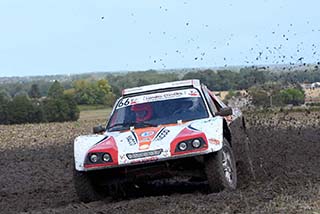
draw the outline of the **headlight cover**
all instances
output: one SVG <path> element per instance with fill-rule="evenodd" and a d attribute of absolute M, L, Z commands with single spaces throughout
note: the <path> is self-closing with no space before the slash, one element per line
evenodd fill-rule
<path fill-rule="evenodd" d="M 181 151 L 185 151 L 188 147 L 187 143 L 185 142 L 181 142 L 181 144 L 180 142 L 178 146 Z"/>
<path fill-rule="evenodd" d="M 200 137 L 201 138 L 197 138 L 181 141 L 181 142 L 177 144 L 175 151 L 175 152 L 179 152 L 190 151 L 200 149 L 206 146 L 206 142 Z"/>
<path fill-rule="evenodd" d="M 85 164 L 101 164 L 106 163 L 113 162 L 112 157 L 109 153 L 103 152 L 96 152 L 92 153 L 89 153 L 87 156 L 86 161 L 85 159 Z"/>
<path fill-rule="evenodd" d="M 89 158 L 92 163 L 97 163 L 98 160 L 98 156 L 95 154 L 91 154 Z"/>
<path fill-rule="evenodd" d="M 108 162 L 112 159 L 111 158 L 110 154 L 106 153 L 102 155 L 102 159 L 104 162 Z"/>

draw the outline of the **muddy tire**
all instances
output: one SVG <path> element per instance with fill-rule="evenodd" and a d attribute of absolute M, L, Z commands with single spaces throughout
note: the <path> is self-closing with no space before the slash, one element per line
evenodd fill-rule
<path fill-rule="evenodd" d="M 236 189 L 237 185 L 237 179 L 236 164 L 234 155 L 229 143 L 225 138 L 223 141 L 223 148 L 217 152 L 210 154 L 206 157 L 205 166 L 205 172 L 207 176 L 210 192 L 216 192 L 221 191 L 227 189 L 232 190 Z"/>
<path fill-rule="evenodd" d="M 73 177 L 75 189 L 78 196 L 79 200 L 86 203 L 103 199 L 104 197 L 103 193 L 101 191 L 97 185 L 95 185 L 88 173 L 84 172 L 77 171 L 75 168 L 73 172 Z"/>

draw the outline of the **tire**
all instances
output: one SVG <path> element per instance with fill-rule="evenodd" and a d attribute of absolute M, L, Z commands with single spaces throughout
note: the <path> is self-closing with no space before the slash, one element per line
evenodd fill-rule
<path fill-rule="evenodd" d="M 99 189 L 99 186 L 94 184 L 94 183 L 91 178 L 87 172 L 81 172 L 74 169 L 73 176 L 75 189 L 78 196 L 79 200 L 85 203 L 100 200 L 104 198 L 104 194 L 102 193 L 102 189 Z"/>
<path fill-rule="evenodd" d="M 216 192 L 221 191 L 226 189 L 231 190 L 236 189 L 237 185 L 237 175 L 235 158 L 231 147 L 228 141 L 224 137 L 222 149 L 214 153 L 208 155 L 205 160 L 205 172 L 208 180 L 209 188 L 210 192 Z"/>

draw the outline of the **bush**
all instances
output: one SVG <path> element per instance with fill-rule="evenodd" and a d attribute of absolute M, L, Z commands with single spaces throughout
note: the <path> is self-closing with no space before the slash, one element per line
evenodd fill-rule
<path fill-rule="evenodd" d="M 21 95 L 14 97 L 12 101 L 7 103 L 7 110 L 6 121 L 4 121 L 4 124 L 13 124 L 30 123 L 34 123 L 41 122 L 44 120 L 43 113 L 41 106 L 34 103 L 26 96 L 22 95 Z"/>
<path fill-rule="evenodd" d="M 63 97 L 64 103 L 65 101 L 68 107 L 67 115 L 66 120 L 71 121 L 75 121 L 79 119 L 80 111 L 76 102 L 73 96 L 71 95 L 64 95 Z"/>
<path fill-rule="evenodd" d="M 45 117 L 48 122 L 57 122 L 72 121 L 76 121 L 79 117 L 79 110 L 76 104 L 76 103 L 72 97 L 68 95 L 65 95 L 59 98 L 50 98 L 46 99 L 43 103 L 43 109 L 45 113 Z"/>
<path fill-rule="evenodd" d="M 294 88 L 289 88 L 287 89 L 281 90 L 280 93 L 281 98 L 285 104 L 300 105 L 304 103 L 305 96 L 304 92 L 300 89 Z"/>
<path fill-rule="evenodd" d="M 79 110 L 73 94 L 71 93 L 65 93 L 64 95 L 64 90 L 63 88 L 58 81 L 55 81 L 50 88 L 48 94 L 48 98 L 43 101 L 42 108 L 44 112 L 46 121 L 51 122 L 76 121 L 79 117 Z"/>
<path fill-rule="evenodd" d="M 252 87 L 249 91 L 249 93 L 252 98 L 252 104 L 256 106 L 270 107 L 270 99 L 268 93 L 264 90 L 260 88 Z"/>

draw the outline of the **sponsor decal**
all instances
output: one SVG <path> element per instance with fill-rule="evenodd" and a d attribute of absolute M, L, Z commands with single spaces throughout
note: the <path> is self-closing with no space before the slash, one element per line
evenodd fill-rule
<path fill-rule="evenodd" d="M 201 131 L 199 130 L 198 129 L 193 127 L 192 124 L 188 126 L 188 128 L 194 131 Z"/>
<path fill-rule="evenodd" d="M 208 142 L 215 145 L 219 145 L 220 143 L 220 141 L 216 139 L 211 138 L 207 140 L 210 141 Z"/>
<path fill-rule="evenodd" d="M 196 90 L 190 90 L 189 95 L 194 97 L 198 97 L 199 95 L 198 91 Z"/>
<path fill-rule="evenodd" d="M 155 138 L 154 141 L 159 141 L 163 139 L 167 136 L 170 131 L 170 130 L 163 128 Z"/>
<path fill-rule="evenodd" d="M 169 98 L 174 97 L 175 98 L 180 97 L 184 95 L 184 93 L 179 91 L 177 91 L 170 93 L 166 93 L 162 96 L 164 96 L 164 98 Z"/>
<path fill-rule="evenodd" d="M 142 138 L 140 141 L 140 143 L 149 142 L 152 140 L 149 138 Z"/>
<path fill-rule="evenodd" d="M 118 108 L 124 107 L 129 105 L 130 104 L 129 99 L 128 97 L 127 99 L 123 99 L 118 102 L 117 107 Z"/>
<path fill-rule="evenodd" d="M 144 96 L 143 99 L 144 101 L 149 102 L 160 100 L 164 99 L 163 98 L 163 95 L 159 94 L 159 95 Z"/>
<path fill-rule="evenodd" d="M 151 94 L 138 96 L 130 98 L 125 98 L 120 100 L 117 104 L 116 109 L 143 103 L 159 101 L 171 99 L 183 98 L 192 97 L 199 97 L 200 95 L 198 91 L 194 89 L 185 89 L 183 90 L 171 91 L 167 92 Z"/>
<path fill-rule="evenodd" d="M 132 146 L 138 143 L 137 142 L 131 135 L 126 138 L 130 146 Z"/>
<path fill-rule="evenodd" d="M 130 163 L 139 163 L 151 161 L 155 161 L 159 159 L 159 158 L 154 156 L 152 157 L 147 157 L 143 159 L 135 160 L 134 160 Z"/>
<path fill-rule="evenodd" d="M 143 152 L 131 153 L 126 154 L 127 158 L 130 159 L 134 159 L 143 158 L 147 157 L 160 155 L 162 153 L 163 149 L 158 149 L 156 150 L 152 150 Z"/>
<path fill-rule="evenodd" d="M 145 95 L 143 98 L 143 100 L 148 102 L 157 101 L 168 99 L 177 98 L 181 97 L 186 94 L 182 92 L 184 91 L 175 91 L 173 92 L 168 92 L 159 94 L 151 95 Z"/>
<path fill-rule="evenodd" d="M 132 98 L 130 101 L 130 105 L 134 105 L 137 104 L 137 99 L 136 98 Z"/>
<path fill-rule="evenodd" d="M 144 150 L 149 149 L 150 146 L 149 143 L 140 143 L 139 150 Z"/>
<path fill-rule="evenodd" d="M 140 136 L 143 137 L 148 137 L 153 135 L 156 133 L 153 131 L 148 131 L 141 133 Z"/>

